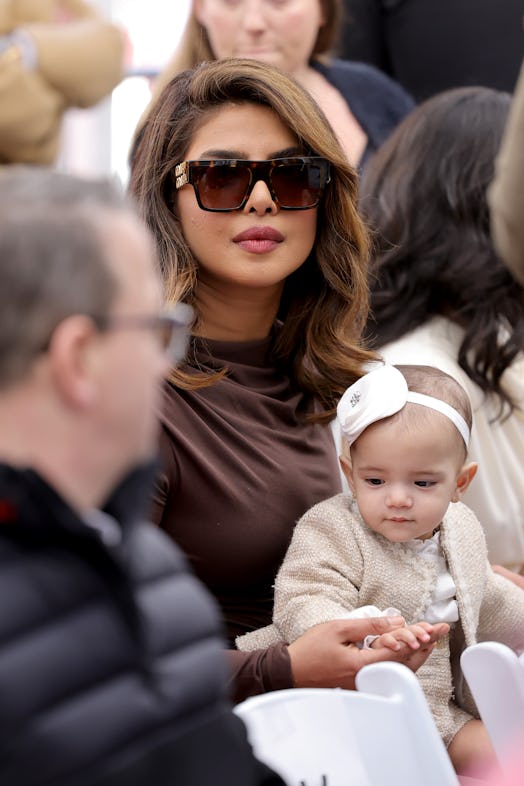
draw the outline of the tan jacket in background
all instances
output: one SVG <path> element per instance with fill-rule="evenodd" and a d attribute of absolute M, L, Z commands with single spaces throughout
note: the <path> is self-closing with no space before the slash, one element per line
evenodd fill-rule
<path fill-rule="evenodd" d="M 70 107 L 88 107 L 95 104 L 111 92 L 123 77 L 124 35 L 117 26 L 104 19 L 94 7 L 82 0 L 0 0 L 0 35 L 5 36 L 18 30 L 35 44 L 36 61 L 33 67 L 25 65 L 23 47 L 15 43 L 0 54 L 0 163 L 24 163 L 51 164 L 57 158 L 63 112 Z"/>

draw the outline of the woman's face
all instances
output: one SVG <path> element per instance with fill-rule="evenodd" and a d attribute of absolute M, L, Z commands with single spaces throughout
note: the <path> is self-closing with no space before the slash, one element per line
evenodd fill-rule
<path fill-rule="evenodd" d="M 285 279 L 303 264 L 311 250 L 315 239 L 317 222 L 317 207 L 304 210 L 281 210 L 273 200 L 265 181 L 257 180 L 244 207 L 228 212 L 210 212 L 199 208 L 193 186 L 187 183 L 177 191 L 176 202 L 184 236 L 198 264 L 200 281 L 215 289 L 222 289 L 226 286 L 228 292 L 262 289 L 277 296 L 281 293 Z M 230 159 L 264 160 L 303 154 L 294 136 L 269 107 L 244 103 L 240 104 L 227 104 L 210 113 L 207 120 L 199 127 L 185 156 L 185 160 Z"/>
<path fill-rule="evenodd" d="M 194 12 L 199 22 L 206 30 L 215 58 L 236 57 L 245 57 L 257 59 L 277 66 L 286 72 L 293 74 L 298 73 L 307 66 L 320 29 L 324 23 L 320 0 L 194 0 Z"/>

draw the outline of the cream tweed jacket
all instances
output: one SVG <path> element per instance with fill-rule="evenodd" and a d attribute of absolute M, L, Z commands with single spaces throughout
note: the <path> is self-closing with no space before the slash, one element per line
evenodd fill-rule
<path fill-rule="evenodd" d="M 266 647 L 278 640 L 292 642 L 313 625 L 347 616 L 347 612 L 366 605 L 374 605 L 381 609 L 392 607 L 399 609 L 408 624 L 423 620 L 437 577 L 435 565 L 402 543 L 394 543 L 369 529 L 362 520 L 356 503 L 347 494 L 340 494 L 314 506 L 297 523 L 290 546 L 275 582 L 274 624 L 239 637 L 236 642 L 239 649 L 250 650 Z M 500 641 L 518 651 L 524 649 L 524 592 L 509 581 L 493 572 L 488 561 L 485 539 L 481 525 L 471 510 L 460 502 L 450 504 L 440 528 L 440 544 L 456 587 L 456 598 L 466 647 L 482 640 Z M 477 712 L 470 696 L 453 685 L 448 636 L 436 648 L 417 673 L 444 741 L 448 745 L 459 728 Z"/>

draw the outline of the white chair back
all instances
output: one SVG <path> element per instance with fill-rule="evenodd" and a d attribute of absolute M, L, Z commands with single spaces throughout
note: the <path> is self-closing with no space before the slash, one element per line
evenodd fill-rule
<path fill-rule="evenodd" d="M 409 669 L 396 663 L 385 662 L 364 667 L 357 676 L 357 690 L 299 688 L 272 692 L 248 699 L 236 707 L 235 711 L 246 723 L 250 740 L 257 756 L 280 774 L 289 786 L 422 786 L 457 786 L 458 781 L 417 679 Z"/>
<path fill-rule="evenodd" d="M 497 642 L 481 642 L 466 648 L 461 657 L 461 667 L 501 765 L 505 768 L 515 750 L 515 741 L 524 743 L 524 659 L 504 644 Z"/>

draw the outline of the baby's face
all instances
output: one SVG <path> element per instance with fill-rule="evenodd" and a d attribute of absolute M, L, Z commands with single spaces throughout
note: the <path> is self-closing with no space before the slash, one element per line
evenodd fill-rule
<path fill-rule="evenodd" d="M 351 462 L 345 469 L 347 478 L 365 522 L 374 531 L 395 542 L 403 542 L 415 538 L 428 538 L 440 523 L 451 501 L 458 501 L 463 455 L 453 424 L 446 424 L 444 416 L 438 416 L 425 423 L 424 428 L 406 427 L 406 423 L 396 419 L 377 422 L 366 429 L 351 448 Z"/>

